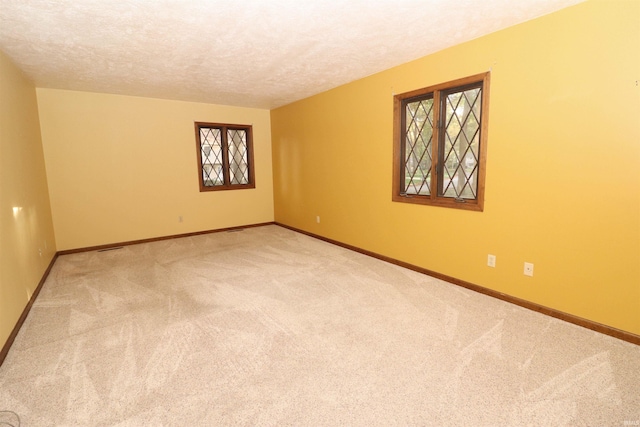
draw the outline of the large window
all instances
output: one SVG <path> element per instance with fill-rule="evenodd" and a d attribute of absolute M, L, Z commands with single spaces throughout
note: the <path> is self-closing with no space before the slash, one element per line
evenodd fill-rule
<path fill-rule="evenodd" d="M 255 184 L 253 164 L 252 127 L 248 125 L 233 125 L 196 122 L 195 126 L 197 147 L 200 191 L 207 191 L 255 188 Z"/>
<path fill-rule="evenodd" d="M 424 204 L 483 211 L 489 83 L 489 73 L 485 73 L 401 94 L 394 97 L 394 132 L 393 201 Z"/>

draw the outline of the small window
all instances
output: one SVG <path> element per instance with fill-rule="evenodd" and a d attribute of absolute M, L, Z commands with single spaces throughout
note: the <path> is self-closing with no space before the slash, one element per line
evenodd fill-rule
<path fill-rule="evenodd" d="M 232 125 L 196 122 L 195 127 L 198 157 L 198 163 L 200 191 L 208 191 L 255 188 L 253 162 L 252 129 L 251 125 Z"/>
<path fill-rule="evenodd" d="M 489 72 L 466 78 L 394 96 L 394 164 L 393 201 L 423 204 L 483 211 L 486 150 Z"/>

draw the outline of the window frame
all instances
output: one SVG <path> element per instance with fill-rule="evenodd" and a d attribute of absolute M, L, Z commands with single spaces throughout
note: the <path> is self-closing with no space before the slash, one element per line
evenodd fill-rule
<path fill-rule="evenodd" d="M 200 192 L 249 189 L 255 188 L 254 160 L 253 147 L 253 134 L 252 125 L 233 124 L 202 122 L 194 122 L 196 142 L 198 169 L 198 179 Z M 202 161 L 202 151 L 201 130 L 202 128 L 216 129 L 220 130 L 221 139 L 223 179 L 223 184 L 210 186 L 205 185 L 204 172 Z M 241 130 L 246 132 L 247 156 L 247 164 L 248 182 L 245 184 L 231 184 L 230 179 L 230 171 L 228 149 L 227 134 L 228 130 Z"/>
<path fill-rule="evenodd" d="M 394 96 L 393 147 L 393 180 L 392 201 L 436 206 L 475 211 L 484 211 L 484 201 L 487 147 L 490 72 L 486 72 L 399 94 Z M 444 129 L 446 112 L 442 111 L 443 100 L 441 94 L 461 90 L 478 84 L 482 86 L 479 130 L 480 134 L 479 145 L 476 199 L 458 199 L 451 197 L 440 196 L 440 187 L 443 181 L 442 163 L 444 159 Z M 430 94 L 433 98 L 433 122 L 431 146 L 431 165 L 429 182 L 430 194 L 426 195 L 403 194 L 402 183 L 405 177 L 406 117 L 406 104 L 421 98 L 426 99 Z"/>

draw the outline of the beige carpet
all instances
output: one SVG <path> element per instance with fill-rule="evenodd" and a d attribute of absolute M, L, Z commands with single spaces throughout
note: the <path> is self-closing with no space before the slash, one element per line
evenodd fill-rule
<path fill-rule="evenodd" d="M 357 426 L 423 425 L 430 426 L 619 426 L 640 424 L 640 347 L 636 346 L 275 226 L 262 227 L 124 247 L 118 250 L 60 256 L 0 371 L 0 412 L 0 424 L 28 426 L 152 426 L 159 425 L 194 426 L 242 425 Z"/>

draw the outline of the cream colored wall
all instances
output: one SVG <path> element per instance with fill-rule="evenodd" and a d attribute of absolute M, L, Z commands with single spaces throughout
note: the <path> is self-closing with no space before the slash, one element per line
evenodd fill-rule
<path fill-rule="evenodd" d="M 59 250 L 64 250 L 257 223 L 273 221 L 273 194 L 269 110 L 263 110 L 144 98 L 38 88 L 37 93 L 54 225 Z M 256 184 L 256 189 L 199 193 L 194 121 L 246 124 L 253 124 Z"/>
<path fill-rule="evenodd" d="M 640 2 L 611 2 L 589 1 L 441 52 L 272 111 L 272 131 L 276 221 L 623 330 L 640 335 L 640 65 Z M 392 95 L 491 70 L 491 83 L 485 209 L 484 213 L 391 202 L 392 162 Z M 534 278 L 523 276 L 523 262 L 535 263 Z M 497 268 L 486 267 L 488 253 L 497 255 Z"/>
<path fill-rule="evenodd" d="M 56 248 L 49 201 L 35 90 L 33 85 L 4 53 L 0 51 L 0 349 L 4 345 L 56 252 Z"/>

